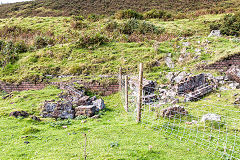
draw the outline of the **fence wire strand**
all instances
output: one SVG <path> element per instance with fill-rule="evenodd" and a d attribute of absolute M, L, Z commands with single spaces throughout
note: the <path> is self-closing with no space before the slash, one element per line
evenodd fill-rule
<path fill-rule="evenodd" d="M 208 103 L 202 99 L 195 97 L 200 103 L 189 102 L 183 103 L 177 103 L 184 107 L 185 113 L 174 110 L 170 112 L 171 115 L 163 117 L 163 110 L 175 105 L 168 102 L 166 104 L 166 97 L 163 100 L 160 93 L 161 92 L 158 87 L 150 87 L 144 86 L 143 95 L 143 102 L 141 120 L 141 124 L 146 125 L 152 128 L 157 131 L 164 136 L 171 136 L 177 139 L 182 143 L 192 143 L 202 147 L 206 150 L 208 150 L 210 155 L 222 159 L 234 159 L 240 160 L 240 110 L 231 104 L 227 105 L 223 105 L 218 103 Z M 138 91 L 137 84 L 133 86 L 130 78 L 128 86 L 128 112 L 132 117 L 135 121 L 137 116 L 136 109 L 137 105 Z M 202 120 L 204 116 L 210 114 L 218 115 L 220 117 L 220 121 L 206 120 Z M 125 101 L 125 82 L 123 77 L 122 80 L 122 92 L 123 105 Z"/>

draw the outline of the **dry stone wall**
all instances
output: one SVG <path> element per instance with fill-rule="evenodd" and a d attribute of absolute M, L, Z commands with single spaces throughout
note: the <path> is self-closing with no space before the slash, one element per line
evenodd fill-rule
<path fill-rule="evenodd" d="M 11 83 L 7 83 L 0 81 L 0 90 L 4 90 L 5 92 L 10 93 L 14 91 L 18 91 L 33 90 L 40 90 L 44 88 L 48 85 L 56 85 L 60 87 L 64 85 L 61 84 L 66 84 L 61 82 L 43 83 L 39 83 L 23 82 L 19 84 Z M 112 84 L 104 85 L 98 82 L 91 82 L 77 81 L 78 83 L 83 85 L 85 88 L 91 90 L 91 91 L 99 93 L 100 95 L 107 96 L 112 94 L 118 92 L 119 88 L 119 84 L 117 83 Z"/>
<path fill-rule="evenodd" d="M 229 56 L 228 57 L 218 61 L 212 64 L 208 65 L 203 68 L 207 69 L 211 69 L 222 70 L 226 70 L 230 68 L 234 65 L 236 66 L 240 66 L 240 53 L 239 53 Z"/>

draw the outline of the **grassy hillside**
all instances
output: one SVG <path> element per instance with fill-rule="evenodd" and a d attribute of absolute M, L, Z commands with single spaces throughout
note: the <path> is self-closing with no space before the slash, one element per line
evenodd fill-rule
<path fill-rule="evenodd" d="M 110 15 L 121 9 L 133 9 L 142 12 L 154 9 L 168 10 L 174 13 L 179 12 L 185 13 L 194 11 L 196 15 L 203 14 L 217 13 L 230 12 L 239 9 L 239 1 L 237 0 L 183 0 L 182 1 L 176 0 L 160 0 L 156 1 L 150 0 L 140 0 L 136 1 L 128 0 L 93 0 L 57 0 L 59 1 L 51 0 L 36 0 L 32 2 L 25 2 L 13 4 L 5 4 L 0 6 L 0 18 L 16 16 L 66 16 L 79 14 L 84 15 L 93 14 L 105 14 Z"/>
<path fill-rule="evenodd" d="M 104 97 L 106 104 L 106 110 L 101 113 L 101 119 L 93 119 L 89 118 L 85 120 L 73 120 L 57 121 L 49 119 L 45 119 L 40 122 L 35 122 L 29 118 L 25 119 L 8 117 L 9 113 L 14 110 L 25 110 L 32 114 L 39 115 L 39 107 L 44 100 L 56 98 L 57 94 L 61 91 L 53 87 L 49 87 L 41 91 L 31 91 L 17 92 L 13 93 L 13 97 L 9 99 L 0 100 L 0 131 L 0 150 L 1 152 L 0 159 L 4 160 L 7 159 L 84 159 L 84 148 L 85 140 L 83 133 L 87 133 L 87 159 L 142 159 L 146 160 L 155 159 L 210 159 L 218 158 L 214 155 L 209 155 L 208 150 L 205 150 L 198 146 L 190 143 L 181 143 L 172 136 L 167 134 L 162 131 L 156 131 L 152 125 L 136 124 L 131 114 L 127 114 L 121 104 L 121 99 L 119 94 L 113 95 L 108 97 Z M 61 126 L 67 126 L 66 130 Z"/>
<path fill-rule="evenodd" d="M 120 30 L 116 29 L 112 31 L 108 29 L 109 25 L 116 23 L 119 25 L 125 24 L 127 20 L 122 20 L 107 18 L 103 18 L 96 21 L 89 19 L 85 19 L 79 22 L 88 25 L 81 29 L 76 29 L 72 25 L 78 22 L 69 17 L 43 17 L 4 19 L 0 20 L 0 30 L 2 39 L 7 45 L 3 53 L 10 55 L 3 55 L 10 63 L 4 65 L 5 61 L 2 62 L 3 66 L 0 70 L 1 80 L 10 82 L 33 81 L 42 81 L 46 75 L 85 75 L 116 74 L 120 66 L 123 67 L 125 72 L 131 73 L 135 73 L 140 62 L 144 62 L 145 72 L 149 78 L 163 82 L 164 79 L 159 77 L 160 72 L 164 72 L 182 70 L 195 72 L 202 72 L 202 70 L 195 70 L 196 66 L 204 65 L 213 62 L 226 55 L 237 53 L 240 51 L 239 42 L 236 38 L 228 36 L 218 37 L 207 37 L 210 32 L 209 26 L 214 22 L 218 21 L 225 16 L 222 14 L 218 15 L 211 15 L 201 16 L 192 20 L 188 19 L 184 19 L 172 21 L 164 21 L 155 19 L 143 20 L 136 20 L 137 23 L 145 23 L 150 24 L 165 31 L 158 34 L 151 33 L 143 34 L 139 33 L 125 34 Z M 16 58 L 11 57 L 11 52 L 14 48 L 6 48 L 9 44 L 8 41 L 12 41 L 15 47 L 26 48 L 22 53 L 16 53 Z M 176 67 L 172 69 L 168 68 L 164 60 L 168 53 L 172 53 L 171 56 Z M 81 45 L 85 45 L 92 39 L 99 41 L 96 44 L 88 46 L 79 46 L 79 40 Z M 184 61 L 180 62 L 179 57 L 183 54 L 182 51 L 189 54 Z M 101 46 L 99 43 L 104 37 L 108 39 Z M 184 42 L 189 42 L 189 46 L 184 46 Z M 188 38 L 180 38 L 184 36 Z M 18 45 L 23 43 L 25 45 Z"/>

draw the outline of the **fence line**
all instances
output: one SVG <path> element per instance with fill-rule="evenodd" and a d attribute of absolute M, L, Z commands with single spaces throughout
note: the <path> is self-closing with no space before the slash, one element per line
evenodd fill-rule
<path fill-rule="evenodd" d="M 167 103 L 163 103 L 159 91 L 159 87 L 144 86 L 144 90 L 142 91 L 142 84 L 143 77 L 141 73 L 142 71 L 140 68 L 139 78 L 138 82 L 135 82 L 135 87 L 133 84 L 132 76 L 129 76 L 129 84 L 126 80 L 121 80 L 122 89 L 121 90 L 125 104 L 128 104 L 128 113 L 132 115 L 133 119 L 137 118 L 137 122 L 141 122 L 142 125 L 147 125 L 165 136 L 170 136 L 179 140 L 183 143 L 192 143 L 201 146 L 210 153 L 213 157 L 217 157 L 223 159 L 240 159 L 240 110 L 235 106 L 230 104 L 226 105 L 220 104 L 216 102 L 210 104 L 200 99 L 196 102 L 188 102 L 175 104 Z M 128 90 L 125 89 L 127 85 Z M 208 118 L 210 117 L 215 118 L 215 119 Z"/>

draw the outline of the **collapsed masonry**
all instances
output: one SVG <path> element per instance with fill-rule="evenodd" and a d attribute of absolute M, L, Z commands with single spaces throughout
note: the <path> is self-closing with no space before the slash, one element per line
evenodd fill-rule
<path fill-rule="evenodd" d="M 149 80 L 143 79 L 143 87 L 142 85 L 143 89 L 142 88 L 143 92 L 143 97 L 142 95 L 143 104 L 146 104 L 151 103 L 157 100 L 158 98 L 159 97 L 155 94 L 156 86 L 157 86 L 156 82 Z M 131 90 L 135 91 L 134 94 L 137 95 L 138 93 L 139 87 L 138 78 L 136 77 L 131 77 L 129 81 L 129 85 Z"/>
<path fill-rule="evenodd" d="M 178 95 L 184 95 L 185 97 L 185 101 L 194 101 L 199 100 L 199 99 L 213 91 L 216 86 L 214 80 L 209 78 L 209 77 L 204 74 L 198 74 L 200 75 L 192 76 L 188 77 L 183 80 L 185 81 L 180 82 L 178 85 L 177 89 Z"/>
<path fill-rule="evenodd" d="M 232 80 L 236 81 L 236 82 L 240 83 L 240 70 L 239 66 L 233 66 L 226 72 L 228 73 L 226 73 L 229 79 Z"/>
<path fill-rule="evenodd" d="M 88 117 L 94 116 L 96 112 L 105 108 L 105 105 L 103 100 L 101 99 L 97 99 L 95 96 L 90 98 L 90 96 L 85 95 L 85 93 L 84 89 L 77 89 L 71 85 L 65 85 L 60 87 L 66 92 L 64 92 L 59 95 L 59 99 L 60 98 L 64 100 L 55 102 L 55 100 L 49 101 L 45 101 L 45 102 L 42 108 L 42 117 L 46 118 L 47 117 L 53 118 L 70 119 L 83 115 L 84 116 L 90 116 Z"/>

